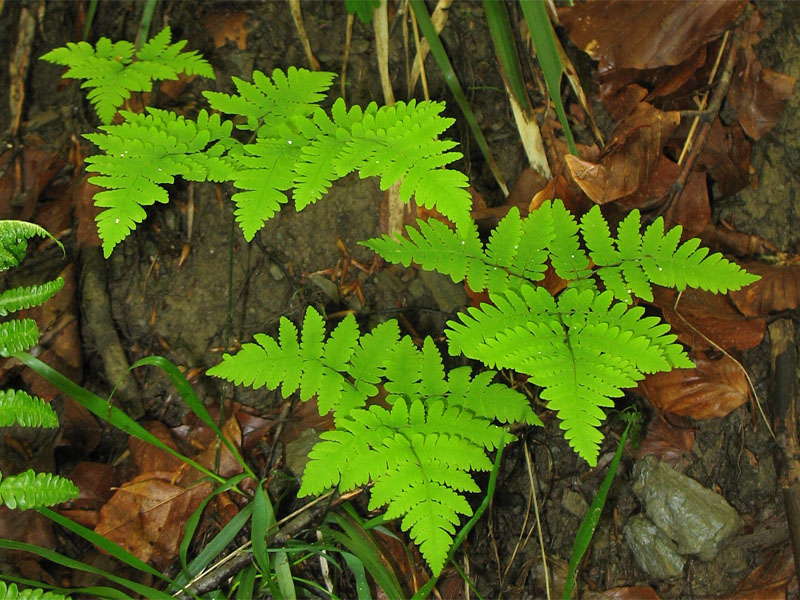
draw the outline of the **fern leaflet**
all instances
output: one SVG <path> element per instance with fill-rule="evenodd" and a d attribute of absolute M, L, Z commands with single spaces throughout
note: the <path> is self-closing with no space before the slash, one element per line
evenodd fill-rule
<path fill-rule="evenodd" d="M 0 502 L 4 503 L 7 508 L 25 510 L 45 506 L 52 506 L 78 497 L 79 489 L 68 479 L 49 473 L 35 473 L 32 468 L 17 475 L 5 477 L 0 482 Z"/>
<path fill-rule="evenodd" d="M 48 403 L 37 397 L 20 390 L 9 389 L 0 391 L 0 427 L 7 427 L 15 424 L 26 427 L 58 428 L 58 419 L 56 413 Z"/>
<path fill-rule="evenodd" d="M 63 278 L 59 277 L 54 280 L 39 285 L 23 286 L 9 290 L 4 290 L 0 295 L 0 316 L 5 316 L 10 313 L 42 304 L 60 290 L 64 283 Z"/>

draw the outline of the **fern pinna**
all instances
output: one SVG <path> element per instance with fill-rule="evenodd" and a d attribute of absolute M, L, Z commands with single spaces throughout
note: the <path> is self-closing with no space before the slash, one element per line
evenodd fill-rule
<path fill-rule="evenodd" d="M 232 135 L 233 123 L 202 110 L 195 121 L 148 107 L 146 116 L 120 110 L 123 124 L 108 124 L 131 90 L 150 89 L 152 79 L 172 78 L 180 71 L 214 77 L 208 65 L 194 53 L 179 53 L 182 44 L 169 45 L 169 29 L 165 29 L 133 56 L 133 47 L 127 42 L 100 41 L 95 49 L 85 42 L 50 51 L 43 59 L 69 66 L 66 76 L 87 79 L 83 85 L 96 88 L 89 94 L 104 123 L 99 132 L 86 135 L 104 154 L 86 158 L 87 171 L 97 174 L 89 181 L 107 189 L 95 196 L 95 204 L 104 209 L 97 218 L 105 257 L 147 216 L 143 207 L 169 200 L 164 185 L 172 183 L 177 175 L 193 181 L 231 182 L 237 191 L 232 195 L 237 220 L 248 242 L 287 201 L 290 190 L 297 211 L 322 198 L 333 182 L 356 170 L 363 177 L 379 176 L 382 190 L 401 180 L 400 197 L 440 211 L 454 222 L 465 226 L 469 218 L 470 199 L 464 174 L 440 168 L 462 157 L 452 149 L 456 142 L 437 139 L 454 121 L 441 116 L 443 102 L 399 102 L 389 107 L 347 107 L 339 98 L 327 113 L 320 106 L 335 74 L 290 68 L 285 72 L 277 69 L 269 76 L 255 70 L 251 82 L 233 77 L 237 94 L 203 91 L 211 109 L 241 120 L 236 128 L 253 133 L 245 144 Z"/>
<path fill-rule="evenodd" d="M 445 372 L 438 349 L 429 337 L 418 349 L 407 336 L 401 339 L 396 321 L 387 321 L 362 336 L 351 314 L 335 327 L 326 341 L 324 320 L 312 307 L 307 310 L 299 339 L 297 328 L 287 319 L 282 317 L 277 340 L 261 333 L 255 336 L 256 343 L 246 343 L 236 355 L 224 355 L 222 362 L 207 372 L 238 384 L 279 390 L 284 397 L 299 391 L 301 401 L 316 395 L 320 414 L 334 413 L 336 430 L 322 433 L 320 441 L 310 454 L 299 495 L 311 495 L 336 486 L 343 492 L 374 481 L 370 499 L 371 510 L 387 505 L 386 518 L 402 518 L 401 525 L 419 545 L 422 554 L 434 572 L 441 572 L 460 516 L 473 513 L 462 493 L 480 491 L 469 471 L 492 469 L 486 452 L 498 447 L 505 431 L 497 423 L 540 423 L 523 395 L 503 385 L 492 383 L 494 372 L 486 371 L 472 377 L 469 366 Z"/>
<path fill-rule="evenodd" d="M 598 428 L 605 416 L 602 408 L 613 406 L 613 400 L 649 373 L 694 366 L 676 339 L 657 317 L 646 317 L 641 306 L 630 307 L 633 296 L 652 301 L 651 283 L 683 290 L 688 286 L 718 292 L 740 289 L 759 278 L 717 254 L 709 255 L 696 238 L 680 244 L 681 227 L 664 232 L 663 219 L 659 218 L 641 234 L 639 211 L 633 211 L 620 223 L 615 240 L 597 205 L 577 222 L 560 200 L 545 203 L 523 220 L 514 207 L 493 231 L 484 249 L 475 225 L 454 231 L 438 221 L 418 221 L 418 228 L 407 228 L 408 238 L 381 237 L 364 243 L 390 262 L 418 265 L 447 274 L 455 281 L 465 280 L 474 291 L 488 290 L 491 301 L 459 315 L 458 321 L 449 321 L 446 333 L 451 354 L 462 353 L 493 368 L 509 368 L 528 375 L 533 383 L 543 388 L 541 396 L 557 414 L 571 446 L 593 467 L 596 463 L 602 435 Z M 535 282 L 542 280 L 549 262 L 556 274 L 569 284 L 557 299 Z M 579 237 L 586 243 L 588 254 L 581 248 Z"/>

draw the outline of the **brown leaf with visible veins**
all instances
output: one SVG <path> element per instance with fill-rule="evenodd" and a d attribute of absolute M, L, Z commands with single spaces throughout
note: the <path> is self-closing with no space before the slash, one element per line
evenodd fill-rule
<path fill-rule="evenodd" d="M 599 68 L 601 73 L 611 69 L 631 68 L 640 70 L 680 64 L 690 58 L 702 46 L 721 35 L 724 30 L 740 13 L 747 4 L 747 0 L 736 0 L 728 2 L 677 2 L 666 0 L 652 0 L 645 2 L 638 0 L 602 0 L 594 2 L 580 3 L 573 7 L 559 10 L 560 22 L 566 27 L 573 42 L 600 62 Z"/>
<path fill-rule="evenodd" d="M 677 294 L 675 290 L 654 286 L 654 304 L 662 310 L 665 319 L 670 325 L 673 333 L 678 334 L 678 340 L 696 350 L 708 350 L 714 347 L 703 336 L 711 339 L 719 346 L 727 350 L 755 348 L 763 339 L 765 331 L 765 322 L 760 319 L 747 318 L 737 311 L 724 296 L 700 290 L 688 289 L 683 292 L 678 308 L 679 316 L 673 308 Z"/>
<path fill-rule="evenodd" d="M 647 398 L 659 411 L 686 416 L 696 419 L 707 419 L 725 416 L 748 400 L 750 391 L 744 372 L 739 365 L 726 356 L 716 360 L 709 359 L 702 353 L 696 353 L 692 358 L 696 365 L 695 369 L 678 369 L 664 373 L 649 374 L 638 386 L 639 393 Z"/>
<path fill-rule="evenodd" d="M 175 478 L 180 474 L 173 472 L 156 471 L 142 474 L 120 487 L 111 499 L 100 511 L 100 521 L 94 531 L 120 545 L 145 562 L 151 562 L 162 571 L 177 554 L 183 534 L 186 521 L 212 489 L 210 482 L 203 482 L 187 487 L 175 484 Z"/>
<path fill-rule="evenodd" d="M 749 316 L 765 316 L 773 312 L 792 310 L 800 305 L 800 264 L 789 264 L 769 265 L 757 262 L 741 263 L 744 268 L 750 272 L 761 276 L 761 279 L 741 290 L 729 292 L 730 298 L 743 314 Z"/>
<path fill-rule="evenodd" d="M 566 155 L 565 159 L 571 174 L 576 182 L 589 198 L 597 204 L 603 204 L 632 194 L 638 190 L 654 176 L 662 156 L 662 149 L 680 122 L 679 113 L 674 111 L 663 112 L 646 103 L 640 103 L 634 112 L 619 124 L 600 158 L 599 163 L 592 163 L 581 159 L 573 155 Z"/>

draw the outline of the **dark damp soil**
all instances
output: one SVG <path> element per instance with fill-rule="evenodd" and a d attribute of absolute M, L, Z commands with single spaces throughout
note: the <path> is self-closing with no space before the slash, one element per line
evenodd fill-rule
<path fill-rule="evenodd" d="M 170 204 L 153 208 L 144 224 L 114 251 L 105 268 L 105 285 L 84 291 L 83 305 L 107 301 L 115 333 L 128 364 L 157 353 L 188 369 L 205 370 L 220 361 L 220 349 L 251 340 L 254 333 L 275 334 L 281 315 L 297 321 L 309 304 L 328 314 L 355 309 L 363 331 L 387 318 L 401 316 L 408 333 L 442 338 L 443 323 L 469 299 L 462 288 L 436 276 L 376 263 L 374 255 L 357 242 L 381 234 L 381 192 L 376 182 L 351 176 L 335 184 L 328 197 L 299 213 L 287 206 L 248 244 L 233 222 L 230 190 L 220 186 L 178 183 L 173 187 Z M 552 590 L 562 582 L 580 520 L 599 487 L 624 425 L 613 414 L 604 426 L 606 434 L 598 469 L 590 469 L 568 448 L 555 419 L 545 413 L 545 428 L 518 431 L 519 441 L 506 449 L 493 505 L 473 531 L 458 558 L 483 597 L 536 598 L 546 595 L 539 526 Z M 155 95 L 156 105 L 191 109 L 202 105 L 202 88 L 232 92 L 231 77 L 249 78 L 252 71 L 308 65 L 286 2 L 173 2 L 158 3 L 151 30 L 170 24 L 174 40 L 185 39 L 211 62 L 218 78 L 212 82 L 193 81 L 177 100 Z M 626 451 L 592 545 L 581 569 L 581 593 L 650 584 L 664 599 L 731 595 L 740 581 L 771 554 L 788 545 L 785 537 L 778 540 L 734 537 L 713 561 L 692 560 L 683 577 L 663 582 L 650 581 L 639 571 L 621 533 L 628 518 L 641 510 L 629 484 L 634 457 Z M 758 532 L 765 522 L 780 521 L 783 514 L 766 431 L 753 407 L 745 405 L 724 419 L 693 423 L 697 440 L 685 473 L 721 493 L 746 521 L 746 533 Z M 760 186 L 744 191 L 716 211 L 744 231 L 771 239 L 784 251 L 797 252 L 797 216 L 800 212 L 797 119 L 800 97 L 795 93 L 779 126 L 754 146 L 753 163 Z M 526 164 L 478 2 L 455 2 L 442 38 L 507 180 L 513 183 Z M 96 126 L 96 118 L 74 84 L 59 83 L 60 69 L 34 59 L 28 83 L 25 120 L 48 117 L 35 133 L 55 147 Z M 303 2 L 302 9 L 311 46 L 323 69 L 341 73 L 346 16 L 343 2 Z M 800 54 L 794 17 L 782 4 L 761 2 L 768 26 L 759 50 L 765 66 L 800 77 Z M 372 28 L 356 21 L 347 68 L 347 103 L 383 102 Z M 49 2 L 38 32 L 33 57 L 76 39 L 79 2 Z M 459 141 L 466 158 L 458 165 L 490 205 L 503 200 L 453 103 L 447 112 L 459 120 L 447 135 Z M 165 377 L 147 372 L 128 393 L 142 398 L 147 416 L 177 424 L 183 414 Z M 142 2 L 100 2 L 93 31 L 113 39 L 135 39 Z M 88 387 L 107 394 L 113 384 L 104 363 L 105 335 L 83 322 L 83 338 L 94 341 L 84 349 Z M 766 343 L 743 357 L 762 401 L 768 397 L 769 352 Z M 406 99 L 404 55 L 399 23 L 392 32 L 389 67 L 397 99 Z M 212 33 L 227 17 L 245 14 L 246 47 L 231 40 L 216 48 Z M 342 295 L 330 276 L 343 262 L 345 253 L 366 269 L 350 268 L 346 278 L 359 283 L 361 294 Z M 226 393 L 269 414 L 281 401 L 275 394 L 238 389 Z M 223 392 L 218 383 L 199 375 L 192 381 L 205 401 L 217 401 Z M 440 74 L 429 62 L 430 97 L 451 101 Z M 2 31 L 14 31 L 21 4 L 7 1 L 0 20 Z M 632 394 L 623 401 L 638 404 L 648 422 L 654 415 Z M 2 69 L 0 90 L 8 87 L 8 73 Z M 453 597 L 464 596 L 462 584 L 454 587 Z M 0 108 L 0 122 L 8 115 L 5 101 Z"/>

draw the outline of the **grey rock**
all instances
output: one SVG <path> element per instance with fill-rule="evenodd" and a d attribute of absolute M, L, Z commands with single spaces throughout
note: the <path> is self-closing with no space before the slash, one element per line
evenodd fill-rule
<path fill-rule="evenodd" d="M 676 471 L 651 455 L 636 463 L 633 473 L 634 477 L 633 490 L 644 506 L 647 517 L 670 538 L 676 543 L 677 551 L 683 555 L 696 555 L 703 561 L 712 560 L 717 554 L 723 541 L 732 535 L 742 526 L 743 522 L 736 512 L 723 497 L 692 479 Z"/>
<path fill-rule="evenodd" d="M 640 569 L 656 580 L 662 580 L 676 577 L 682 574 L 685 560 L 678 552 L 675 543 L 662 531 L 646 517 L 640 514 L 631 517 L 624 529 L 624 538 L 633 555 L 636 562 Z"/>
<path fill-rule="evenodd" d="M 439 309 L 449 312 L 454 312 L 467 304 L 468 298 L 465 290 L 463 284 L 456 284 L 447 276 L 436 272 L 426 271 L 420 271 L 419 277 L 430 290 Z"/>

